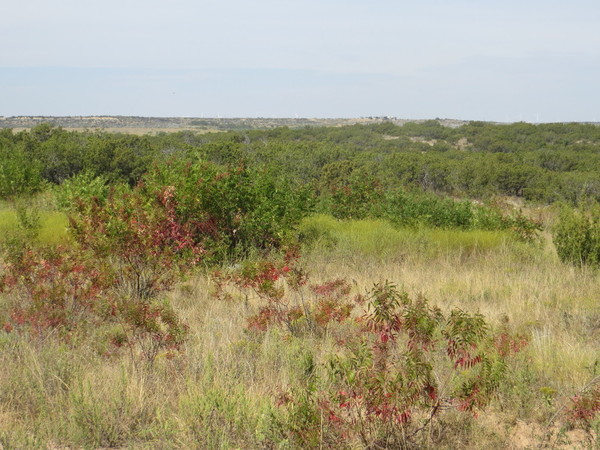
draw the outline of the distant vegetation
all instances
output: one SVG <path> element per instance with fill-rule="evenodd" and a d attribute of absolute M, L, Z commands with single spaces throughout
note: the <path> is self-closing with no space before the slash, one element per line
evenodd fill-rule
<path fill-rule="evenodd" d="M 363 190 L 380 188 L 386 190 L 397 188 L 484 199 L 497 195 L 508 195 L 544 203 L 559 201 L 575 204 L 586 199 L 600 200 L 600 182 L 597 168 L 600 164 L 600 126 L 579 124 L 529 124 L 495 125 L 476 121 L 453 129 L 434 121 L 397 126 L 391 123 L 327 128 L 252 130 L 206 134 L 184 132 L 151 136 L 132 136 L 99 132 L 70 132 L 44 124 L 27 131 L 14 133 L 9 129 L 0 130 L 0 146 L 3 162 L 0 194 L 4 197 L 41 188 L 40 180 L 57 184 L 83 171 L 114 181 L 124 181 L 133 186 L 155 161 L 173 158 L 199 157 L 207 161 L 229 166 L 243 164 L 252 167 L 267 167 L 313 188 L 316 193 L 325 197 L 340 189 Z"/>

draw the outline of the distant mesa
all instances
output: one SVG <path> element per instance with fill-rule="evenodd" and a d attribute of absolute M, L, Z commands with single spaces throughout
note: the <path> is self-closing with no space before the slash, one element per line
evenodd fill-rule
<path fill-rule="evenodd" d="M 128 116 L 13 116 L 9 117 L 0 117 L 0 128 L 6 128 L 29 129 L 42 123 L 46 123 L 68 129 L 106 129 L 126 131 L 132 129 L 154 131 L 168 131 L 189 130 L 208 131 L 254 129 L 262 129 L 280 127 L 288 127 L 293 128 L 325 126 L 340 126 L 358 124 L 390 122 L 400 125 L 409 122 L 425 122 L 421 120 L 400 119 L 394 116 L 372 116 L 355 118 L 215 118 L 181 117 L 150 117 Z M 453 127 L 459 126 L 469 121 L 445 119 L 437 119 L 443 125 Z"/>

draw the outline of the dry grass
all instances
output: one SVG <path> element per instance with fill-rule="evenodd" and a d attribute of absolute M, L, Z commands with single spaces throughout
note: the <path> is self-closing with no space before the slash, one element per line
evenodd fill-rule
<path fill-rule="evenodd" d="M 191 329 L 184 356 L 171 360 L 159 358 L 152 368 L 135 366 L 126 354 L 107 359 L 95 353 L 92 347 L 81 346 L 75 351 L 50 339 L 43 341 L 0 332 L 0 448 L 116 447 L 121 448 L 252 448 L 275 444 L 276 449 L 294 447 L 280 428 L 286 417 L 274 402 L 280 390 L 303 383 L 300 374 L 304 355 L 311 353 L 318 362 L 324 361 L 332 345 L 327 338 L 293 337 L 275 328 L 259 338 L 245 332 L 246 318 L 255 308 L 254 302 L 214 300 L 209 277 L 200 273 L 177 288 L 171 295 L 172 304 Z M 480 312 L 496 325 L 505 315 L 516 330 L 530 337 L 530 343 L 511 367 L 510 377 L 490 413 L 480 421 L 460 415 L 448 415 L 442 441 L 445 448 L 526 448 L 537 444 L 545 423 L 558 406 L 600 370 L 600 353 L 596 344 L 600 327 L 600 275 L 595 271 L 561 265 L 549 245 L 530 246 L 502 238 L 484 246 L 468 246 L 463 235 L 456 245 L 440 244 L 446 239 L 456 242 L 456 235 L 433 233 L 404 237 L 392 251 L 375 252 L 360 239 L 306 252 L 302 262 L 315 282 L 342 277 L 350 280 L 356 293 L 368 291 L 375 281 L 391 280 L 412 295 L 423 295 L 443 309 L 454 307 Z M 584 445 L 585 437 L 564 435 Z"/>

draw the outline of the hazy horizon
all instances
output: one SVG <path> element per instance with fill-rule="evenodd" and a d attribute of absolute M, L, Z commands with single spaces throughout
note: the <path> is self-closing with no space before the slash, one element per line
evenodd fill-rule
<path fill-rule="evenodd" d="M 600 91 L 596 85 L 600 75 L 600 34 L 597 29 L 600 4 L 591 0 L 557 1 L 491 1 L 481 4 L 471 0 L 446 1 L 428 0 L 414 4 L 377 0 L 368 4 L 354 0 L 339 0 L 295 2 L 270 0 L 248 3 L 237 0 L 214 3 L 180 0 L 169 2 L 131 0 L 90 3 L 62 0 L 50 3 L 36 0 L 0 5 L 3 21 L 0 36 L 6 43 L 0 63 L 0 116 L 103 116 L 251 118 L 256 117 L 288 118 L 301 117 L 327 118 L 385 116 L 412 119 L 442 118 L 507 122 L 597 122 L 600 118 Z"/>

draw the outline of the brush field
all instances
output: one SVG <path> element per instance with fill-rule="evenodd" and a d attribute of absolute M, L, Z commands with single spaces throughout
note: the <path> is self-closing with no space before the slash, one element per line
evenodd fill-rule
<path fill-rule="evenodd" d="M 600 208 L 600 176 L 595 169 L 600 136 L 595 127 L 577 124 L 532 126 L 472 123 L 451 129 L 430 121 L 401 127 L 388 123 L 336 127 L 139 136 L 90 131 L 78 133 L 42 124 L 23 132 L 0 131 L 0 303 L 0 449 L 143 448 L 401 448 L 470 449 L 597 448 L 600 444 Z"/>

